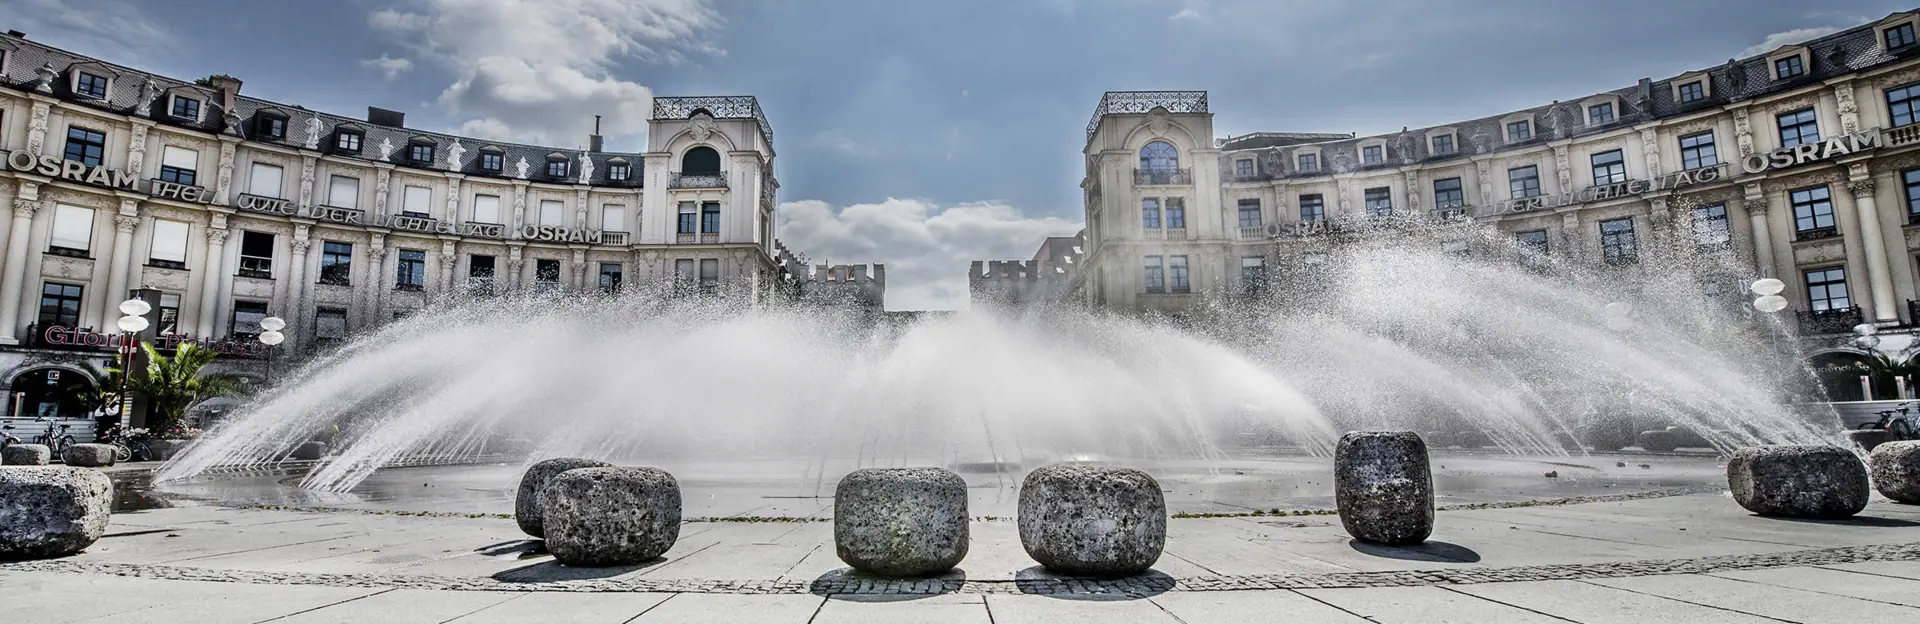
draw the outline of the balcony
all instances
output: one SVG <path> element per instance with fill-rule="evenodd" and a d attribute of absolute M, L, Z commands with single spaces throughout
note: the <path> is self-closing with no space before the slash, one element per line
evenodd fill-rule
<path fill-rule="evenodd" d="M 628 244 L 630 235 L 628 232 L 616 232 L 608 231 L 602 233 L 601 244 L 612 246 L 624 246 Z"/>
<path fill-rule="evenodd" d="M 1178 185 L 1192 185 L 1190 169 L 1150 170 L 1135 169 L 1134 174 L 1134 185 L 1139 186 Z"/>
<path fill-rule="evenodd" d="M 1150 228 L 1144 230 L 1143 240 L 1164 240 L 1181 241 L 1189 239 L 1188 230 L 1184 228 Z"/>
<path fill-rule="evenodd" d="M 1920 142 L 1920 124 L 1912 124 L 1887 130 L 1885 137 L 1888 146 L 1893 147 L 1902 146 Z"/>
<path fill-rule="evenodd" d="M 1241 226 L 1237 228 L 1237 239 L 1244 241 L 1266 240 L 1268 237 L 1265 226 L 1256 225 L 1254 226 Z"/>
<path fill-rule="evenodd" d="M 1861 310 L 1858 306 L 1825 310 L 1797 312 L 1801 334 L 1830 334 L 1851 332 L 1855 326 L 1864 322 Z"/>
<path fill-rule="evenodd" d="M 683 244 L 693 244 L 696 240 L 696 234 L 692 233 L 683 232 L 676 235 L 676 243 Z"/>
<path fill-rule="evenodd" d="M 715 244 L 719 243 L 719 233 L 708 232 L 699 235 L 699 242 L 703 244 Z"/>
<path fill-rule="evenodd" d="M 726 176 L 724 172 L 709 174 L 686 174 L 677 172 L 670 175 L 669 189 L 723 189 L 728 188 Z"/>
<path fill-rule="evenodd" d="M 1442 221 L 1467 218 L 1471 211 L 1469 207 L 1462 205 L 1453 205 L 1434 209 L 1429 212 L 1429 218 L 1438 221 Z"/>
<path fill-rule="evenodd" d="M 1837 228 L 1831 227 L 1818 228 L 1806 230 L 1801 230 L 1796 233 L 1795 241 L 1800 242 L 1824 239 L 1838 236 Z"/>

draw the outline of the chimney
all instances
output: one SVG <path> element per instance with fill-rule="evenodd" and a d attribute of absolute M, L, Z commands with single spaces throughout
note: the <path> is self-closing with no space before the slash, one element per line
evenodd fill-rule
<path fill-rule="evenodd" d="M 404 116 L 403 112 L 368 106 L 367 120 L 370 124 L 396 128 L 404 128 Z"/>
<path fill-rule="evenodd" d="M 1638 83 L 1638 92 L 1637 96 L 1640 101 L 1650 101 L 1651 93 L 1651 78 L 1642 77 Z"/>
<path fill-rule="evenodd" d="M 600 133 L 601 119 L 601 115 L 595 115 L 595 121 L 594 132 L 589 135 L 589 151 L 593 153 L 598 153 L 602 151 L 603 145 L 603 138 Z"/>
<path fill-rule="evenodd" d="M 18 30 L 8 30 L 6 33 L 8 36 L 20 39 L 25 39 L 28 37 L 25 33 Z"/>
<path fill-rule="evenodd" d="M 241 79 L 222 74 L 209 77 L 209 81 L 214 88 L 221 92 L 222 98 L 222 109 L 226 111 L 237 111 L 237 97 L 242 85 Z"/>

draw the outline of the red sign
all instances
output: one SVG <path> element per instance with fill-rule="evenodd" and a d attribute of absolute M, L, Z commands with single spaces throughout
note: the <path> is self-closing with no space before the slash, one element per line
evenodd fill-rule
<path fill-rule="evenodd" d="M 48 326 L 43 331 L 44 342 L 49 345 L 77 347 L 119 348 L 123 346 L 123 333 L 103 334 L 87 329 L 79 329 L 61 326 Z M 175 350 L 180 344 L 191 343 L 223 355 L 251 356 L 256 344 L 245 340 L 227 340 L 197 339 L 177 333 L 157 337 L 151 342 L 155 348 L 163 350 Z"/>

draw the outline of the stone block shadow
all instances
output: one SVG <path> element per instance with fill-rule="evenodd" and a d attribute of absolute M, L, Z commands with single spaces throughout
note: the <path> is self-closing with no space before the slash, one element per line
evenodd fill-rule
<path fill-rule="evenodd" d="M 1377 557 L 1401 560 L 1448 563 L 1478 563 L 1482 557 L 1475 551 L 1464 546 L 1446 542 L 1430 540 L 1417 545 L 1399 546 L 1390 546 L 1355 540 L 1349 540 L 1350 548 L 1363 554 Z"/>
<path fill-rule="evenodd" d="M 601 567 L 576 567 L 549 560 L 503 571 L 490 575 L 495 580 L 508 583 L 540 583 L 562 581 L 595 580 L 611 578 L 646 569 L 667 562 L 666 557 L 658 557 L 638 564 Z"/>
<path fill-rule="evenodd" d="M 1177 584 L 1174 578 L 1155 569 L 1137 575 L 1118 577 L 1085 577 L 1057 574 L 1038 564 L 1016 572 L 1014 586 L 1023 594 L 1066 600 L 1089 601 L 1120 601 L 1146 599 L 1169 591 Z"/>
<path fill-rule="evenodd" d="M 827 572 L 813 580 L 809 586 L 810 593 L 832 600 L 875 603 L 912 601 L 960 591 L 967 580 L 965 569 L 956 568 L 938 576 L 915 578 L 882 577 L 861 572 L 850 567 L 842 567 Z"/>
<path fill-rule="evenodd" d="M 1752 514 L 1753 517 L 1771 520 L 1813 524 L 1820 524 L 1842 526 L 1858 526 L 1892 528 L 1899 528 L 1920 527 L 1920 522 L 1901 519 L 1857 515 L 1852 517 L 1836 519 L 1798 518 Z"/>

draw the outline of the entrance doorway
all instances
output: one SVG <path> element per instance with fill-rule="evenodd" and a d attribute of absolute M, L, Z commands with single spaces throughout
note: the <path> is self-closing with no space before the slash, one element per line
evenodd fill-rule
<path fill-rule="evenodd" d="M 87 419 L 94 408 L 91 397 L 95 394 L 95 384 L 87 375 L 71 370 L 56 368 L 43 368 L 26 371 L 14 378 L 7 392 L 6 417 L 13 417 L 17 411 L 20 418 Z"/>

